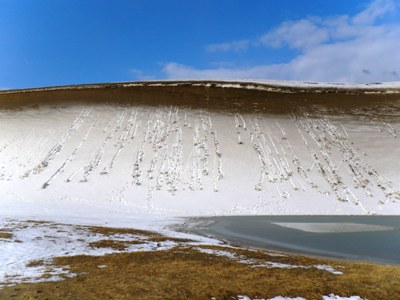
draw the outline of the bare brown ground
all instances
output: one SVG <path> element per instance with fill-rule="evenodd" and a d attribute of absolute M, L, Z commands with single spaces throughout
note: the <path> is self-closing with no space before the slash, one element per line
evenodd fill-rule
<path fill-rule="evenodd" d="M 290 113 L 300 108 L 310 109 L 317 106 L 324 106 L 328 112 L 345 111 L 350 113 L 354 108 L 361 110 L 365 107 L 369 109 L 382 106 L 389 107 L 394 106 L 398 107 L 400 96 L 400 91 L 394 89 L 392 94 L 384 94 L 385 90 L 361 90 L 326 88 L 311 88 L 273 87 L 263 84 L 241 83 L 242 88 L 221 86 L 222 82 L 214 81 L 188 81 L 166 82 L 137 82 L 127 86 L 122 83 L 82 85 L 9 91 L 0 91 L 0 108 L 20 109 L 24 107 L 38 108 L 45 105 L 95 104 L 94 103 L 129 105 L 146 105 L 150 106 L 169 105 L 206 109 L 216 111 L 254 112 L 261 113 L 285 114 Z"/>
<path fill-rule="evenodd" d="M 400 267 L 355 263 L 336 262 L 297 256 L 274 257 L 274 261 L 297 265 L 328 264 L 343 271 L 344 275 L 335 275 L 315 268 L 303 269 L 255 268 L 230 259 L 201 253 L 192 247 L 178 247 L 168 251 L 161 251 L 115 254 L 95 257 L 88 256 L 63 257 L 55 259 L 55 266 L 70 266 L 70 270 L 81 275 L 59 282 L 24 284 L 0 289 L 0 299 L 209 299 L 214 296 L 218 299 L 231 299 L 240 295 L 247 295 L 251 297 L 274 297 L 278 295 L 292 297 L 303 297 L 307 299 L 322 299 L 321 296 L 332 293 L 343 296 L 357 295 L 370 299 L 400 299 Z M 211 248 L 229 251 L 253 259 L 272 259 L 266 252 L 216 247 Z M 32 263 L 38 265 L 41 261 Z"/>

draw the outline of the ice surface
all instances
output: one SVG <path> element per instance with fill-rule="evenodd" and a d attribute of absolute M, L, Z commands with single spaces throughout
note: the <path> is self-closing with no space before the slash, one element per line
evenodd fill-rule
<path fill-rule="evenodd" d="M 322 233 L 347 232 L 361 232 L 382 231 L 393 230 L 394 228 L 389 226 L 375 225 L 368 224 L 346 223 L 298 223 L 292 222 L 284 223 L 280 222 L 276 222 L 272 224 L 275 224 L 284 227 L 300 230 L 307 232 Z"/>

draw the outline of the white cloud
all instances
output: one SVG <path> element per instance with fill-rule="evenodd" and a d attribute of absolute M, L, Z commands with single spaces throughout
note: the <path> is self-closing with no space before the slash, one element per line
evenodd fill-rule
<path fill-rule="evenodd" d="M 140 80 L 150 80 L 154 79 L 154 76 L 147 75 L 143 73 L 144 72 L 138 69 L 131 69 L 130 71 L 132 75 L 133 75 L 135 79 Z"/>
<path fill-rule="evenodd" d="M 325 18 L 315 17 L 286 22 L 262 36 L 258 41 L 266 47 L 279 48 L 286 47 L 298 49 L 302 53 L 287 63 L 267 65 L 261 65 L 244 68 L 211 68 L 202 70 L 174 63 L 165 64 L 163 71 L 168 78 L 195 79 L 206 78 L 267 79 L 302 80 L 338 82 L 363 82 L 396 81 L 400 80 L 400 22 L 393 24 L 377 24 L 379 20 L 389 14 L 399 14 L 399 9 L 394 0 L 375 0 L 362 11 L 354 16 L 344 15 Z M 228 42 L 225 48 L 221 46 L 220 51 L 233 50 Z M 250 47 L 251 42 L 247 42 L 246 47 Z"/>
<path fill-rule="evenodd" d="M 169 63 L 164 66 L 163 71 L 169 79 L 203 79 L 207 78 L 216 79 L 241 79 L 239 78 L 248 79 L 252 79 L 269 78 L 268 74 L 272 74 L 278 71 L 279 65 L 275 65 L 259 66 L 247 68 L 227 68 L 205 69 L 201 70 L 193 68 L 183 65 L 175 63 Z"/>
<path fill-rule="evenodd" d="M 283 46 L 289 46 L 290 48 L 305 49 L 311 48 L 324 42 L 329 39 L 329 31 L 324 27 L 319 24 L 318 20 L 306 19 L 293 22 L 284 22 L 281 26 L 274 30 L 269 32 L 260 38 L 260 42 L 265 45 L 271 47 L 275 48 L 279 48 Z"/>
<path fill-rule="evenodd" d="M 352 18 L 352 23 L 355 24 L 372 24 L 376 19 L 381 17 L 390 12 L 395 12 L 397 8 L 397 7 L 396 3 L 392 0 L 388 1 L 389 0 L 375 0 L 364 10 Z"/>
<path fill-rule="evenodd" d="M 242 40 L 238 41 L 230 42 L 215 44 L 211 44 L 206 46 L 205 48 L 207 52 L 226 52 L 231 51 L 238 52 L 243 51 L 247 49 L 249 45 L 249 40 Z"/>

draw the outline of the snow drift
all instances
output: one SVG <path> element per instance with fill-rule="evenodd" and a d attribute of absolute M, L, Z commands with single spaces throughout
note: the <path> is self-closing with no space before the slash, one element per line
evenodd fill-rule
<path fill-rule="evenodd" d="M 2 215 L 84 215 L 89 218 L 114 212 L 129 215 L 178 216 L 252 214 L 400 214 L 399 171 L 400 143 L 396 133 L 400 130 L 400 105 L 399 86 L 395 84 L 343 86 L 329 84 L 303 83 L 217 82 L 186 81 L 180 82 L 146 82 L 62 87 L 0 92 L 0 200 Z"/>

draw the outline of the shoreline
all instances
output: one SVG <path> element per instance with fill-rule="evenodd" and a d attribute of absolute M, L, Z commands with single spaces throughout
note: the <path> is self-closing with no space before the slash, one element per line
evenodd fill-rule
<path fill-rule="evenodd" d="M 168 226 L 173 230 L 184 233 L 198 235 L 223 242 L 223 244 L 242 249 L 258 250 L 281 254 L 299 256 L 304 256 L 309 258 L 333 260 L 337 262 L 358 263 L 363 263 L 384 266 L 400 266 L 400 262 L 386 261 L 382 259 L 370 257 L 371 258 L 359 257 L 346 257 L 344 253 L 343 256 L 332 254 L 321 253 L 321 250 L 317 249 L 313 251 L 301 250 L 283 246 L 269 244 L 260 245 L 261 243 L 253 240 L 227 236 L 222 233 L 217 233 L 211 229 L 205 229 L 213 225 L 217 224 L 217 221 L 211 219 L 215 219 L 227 217 L 243 217 L 241 216 L 218 216 L 214 217 L 193 217 L 185 218 L 184 222 L 179 224 Z M 330 215 L 303 215 L 300 217 L 333 217 Z M 264 216 L 267 217 L 297 217 L 299 216 L 285 215 L 280 216 Z M 375 216 L 366 216 L 355 215 L 354 217 L 373 218 Z M 392 215 L 390 216 L 377 216 L 380 217 L 399 217 L 396 215 Z M 338 217 L 352 217 L 354 216 L 335 215 Z M 261 217 L 259 216 L 249 216 L 248 217 Z"/>
<path fill-rule="evenodd" d="M 85 243 L 92 253 L 54 254 L 50 257 L 33 257 L 27 263 L 28 271 L 20 276 L 15 272 L 0 284 L 0 298 L 24 299 L 39 294 L 48 299 L 84 298 L 95 296 L 94 291 L 106 292 L 115 297 L 140 297 L 144 299 L 153 299 L 155 295 L 181 297 L 183 292 L 188 298 L 199 297 L 209 299 L 213 296 L 218 298 L 231 297 L 238 300 L 237 295 L 247 295 L 252 298 L 261 298 L 269 299 L 279 295 L 302 297 L 306 299 L 319 299 L 323 296 L 333 294 L 343 297 L 358 295 L 364 299 L 378 299 L 384 294 L 386 299 L 391 299 L 398 292 L 397 281 L 400 270 L 398 265 L 385 265 L 368 262 L 350 261 L 300 254 L 270 251 L 253 247 L 233 247 L 229 245 L 200 243 L 176 236 L 162 235 L 155 231 L 145 231 L 132 228 L 119 228 L 92 226 L 78 226 L 40 221 L 28 221 L 11 225 L 17 228 L 16 236 L 10 239 L 23 238 L 15 245 L 22 245 L 35 240 L 45 232 L 50 234 L 40 241 L 49 242 L 57 238 L 56 231 L 71 232 L 77 241 Z M 21 230 L 27 230 L 28 235 L 21 236 Z M 151 282 L 152 289 L 142 289 Z M 81 238 L 88 233 L 91 237 Z M 389 274 L 391 281 L 387 281 Z M 243 282 L 248 282 L 244 287 Z"/>

